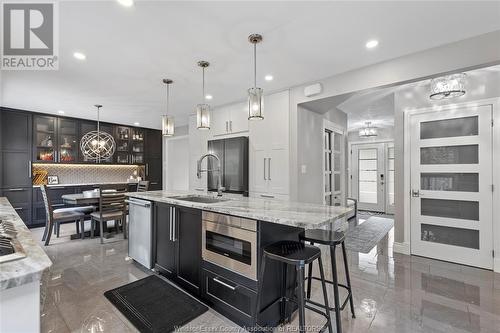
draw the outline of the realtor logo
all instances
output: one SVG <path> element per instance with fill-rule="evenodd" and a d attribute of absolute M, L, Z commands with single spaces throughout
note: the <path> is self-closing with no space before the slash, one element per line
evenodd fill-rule
<path fill-rule="evenodd" d="M 16 2 L 4 2 L 2 5 L 2 39 L 1 70 L 58 70 L 58 40 L 57 3 L 53 2 L 38 2 L 34 3 Z"/>

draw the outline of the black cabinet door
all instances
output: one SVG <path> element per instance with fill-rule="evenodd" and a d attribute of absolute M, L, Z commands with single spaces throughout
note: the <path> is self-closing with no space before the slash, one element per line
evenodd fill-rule
<path fill-rule="evenodd" d="M 146 180 L 150 180 L 150 185 L 149 190 L 162 190 L 162 157 L 155 157 L 153 158 L 147 158 L 145 168 Z"/>
<path fill-rule="evenodd" d="M 174 277 L 175 273 L 176 253 L 176 248 L 172 233 L 173 232 L 172 225 L 173 221 L 172 220 L 173 206 L 159 203 L 156 203 L 154 207 L 155 227 L 155 256 L 156 269 L 162 273 L 170 277 Z"/>
<path fill-rule="evenodd" d="M 0 116 L 0 150 L 5 151 L 31 151 L 31 115 L 21 112 L 7 111 L 2 109 Z"/>
<path fill-rule="evenodd" d="M 1 153 L 2 167 L 0 173 L 1 180 L 0 183 L 3 188 L 16 187 L 31 187 L 32 185 L 31 175 L 30 152 L 28 151 L 23 152 L 11 151 L 3 151 Z"/>
<path fill-rule="evenodd" d="M 201 210 L 185 208 L 186 207 L 176 207 L 176 220 L 175 237 L 177 245 L 177 283 L 181 285 L 184 289 L 196 295 L 199 295 L 201 282 L 201 242 L 202 230 L 201 225 L 202 221 L 201 214 Z"/>
<path fill-rule="evenodd" d="M 31 188 L 10 188 L 6 189 L 0 190 L 0 196 L 6 197 L 17 213 L 28 227 L 32 224 L 31 217 Z"/>
<path fill-rule="evenodd" d="M 59 163 L 74 163 L 78 161 L 79 150 L 78 129 L 78 123 L 76 120 L 68 118 L 58 118 L 57 127 L 57 133 L 58 137 L 57 144 L 57 155 Z"/>
<path fill-rule="evenodd" d="M 163 142 L 161 131 L 157 130 L 149 129 L 147 129 L 145 135 L 146 133 L 146 148 L 145 150 L 146 154 L 146 158 L 162 157 L 162 140 Z"/>
<path fill-rule="evenodd" d="M 56 126 L 57 119 L 56 117 L 36 115 L 33 119 L 33 161 L 38 162 L 43 162 L 48 163 L 53 162 L 57 162 L 57 124 Z"/>

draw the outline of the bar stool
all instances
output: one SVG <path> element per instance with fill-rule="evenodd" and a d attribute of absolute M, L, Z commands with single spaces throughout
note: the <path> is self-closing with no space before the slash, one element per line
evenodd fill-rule
<path fill-rule="evenodd" d="M 325 307 L 328 310 L 328 299 L 321 255 L 321 250 L 317 247 L 296 241 L 281 241 L 272 244 L 264 248 L 261 269 L 259 275 L 259 282 L 256 305 L 255 317 L 256 327 L 258 324 L 258 315 L 262 312 L 278 302 L 291 302 L 297 304 L 299 313 L 299 332 L 305 332 L 305 308 L 324 316 L 328 320 L 320 331 L 323 332 L 328 327 L 329 332 L 333 333 L 331 324 L 331 320 L 329 311 L 322 312 L 315 308 L 308 305 L 305 296 L 304 284 L 305 278 L 305 265 L 310 264 L 318 259 L 320 274 L 320 280 L 322 285 Z M 266 263 L 267 260 L 274 260 L 295 267 L 297 274 L 297 299 L 293 298 L 289 298 L 283 295 L 279 298 L 263 309 L 259 310 Z M 286 275 L 284 278 L 286 282 Z"/>
<path fill-rule="evenodd" d="M 348 265 L 345 246 L 345 233 L 341 231 L 336 231 L 317 229 L 310 230 L 306 230 L 304 234 L 300 236 L 303 241 L 308 241 L 312 246 L 316 243 L 330 246 L 331 265 L 333 281 L 326 280 L 325 282 L 333 285 L 334 297 L 334 307 L 328 309 L 335 311 L 336 319 L 336 325 L 337 333 L 341 333 L 342 331 L 340 311 L 344 309 L 349 300 L 352 316 L 352 318 L 355 318 L 355 314 Z M 346 285 L 338 283 L 338 276 L 336 266 L 336 246 L 341 245 L 342 249 L 344 265 L 346 276 Z M 311 292 L 311 284 L 312 280 L 321 280 L 319 278 L 312 276 L 313 263 L 311 262 L 308 267 L 307 290 L 307 300 L 314 305 L 321 306 L 321 304 L 310 300 Z M 338 287 L 345 288 L 348 292 L 348 295 L 340 306 L 339 293 Z"/>

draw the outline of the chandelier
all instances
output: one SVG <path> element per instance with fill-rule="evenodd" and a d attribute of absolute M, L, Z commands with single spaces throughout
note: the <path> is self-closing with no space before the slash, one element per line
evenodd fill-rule
<path fill-rule="evenodd" d="M 170 79 L 163 79 L 163 83 L 166 84 L 167 88 L 167 110 L 166 114 L 162 116 L 162 135 L 167 137 L 175 135 L 174 134 L 175 127 L 174 124 L 174 120 L 172 116 L 169 116 L 169 89 L 170 85 L 174 82 Z"/>
<path fill-rule="evenodd" d="M 359 130 L 359 137 L 374 137 L 378 135 L 377 130 L 377 128 L 373 127 L 371 127 L 371 122 L 366 122 L 366 127 Z"/>
<path fill-rule="evenodd" d="M 202 102 L 196 106 L 197 124 L 198 129 L 206 130 L 210 130 L 210 105 L 205 103 L 204 104 L 205 94 L 205 68 L 209 67 L 209 62 L 205 61 L 200 61 L 196 64 L 202 68 Z"/>
<path fill-rule="evenodd" d="M 253 44 L 254 58 L 254 86 L 248 90 L 248 120 L 260 120 L 264 119 L 263 114 L 263 89 L 257 87 L 256 82 L 256 73 L 257 69 L 256 58 L 256 44 L 262 42 L 262 35 L 258 34 L 253 34 L 248 37 L 249 42 Z"/>
<path fill-rule="evenodd" d="M 437 100 L 445 99 L 463 96 L 466 93 L 465 88 L 465 81 L 466 75 L 463 73 L 457 73 L 459 74 L 454 74 L 437 78 L 431 80 L 430 87 L 431 90 L 430 99 Z"/>
<path fill-rule="evenodd" d="M 97 130 L 86 133 L 81 139 L 80 144 L 80 148 L 85 158 L 89 160 L 94 160 L 98 163 L 102 160 L 110 159 L 114 154 L 116 145 L 114 139 L 111 134 L 104 132 L 100 132 L 99 112 L 102 105 L 94 105 L 97 109 Z"/>

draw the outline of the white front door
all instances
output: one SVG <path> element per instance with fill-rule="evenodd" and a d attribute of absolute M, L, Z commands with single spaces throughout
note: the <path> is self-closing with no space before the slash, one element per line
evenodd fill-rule
<path fill-rule="evenodd" d="M 381 212 L 385 212 L 385 143 L 373 143 L 371 144 L 357 144 L 352 146 L 352 163 L 353 167 L 352 178 L 352 189 L 353 197 L 358 200 L 358 209 Z"/>
<path fill-rule="evenodd" d="M 492 105 L 458 108 L 451 110 L 439 111 L 410 115 L 411 173 L 411 250 L 412 254 L 479 267 L 491 269 L 493 264 L 492 248 Z"/>

